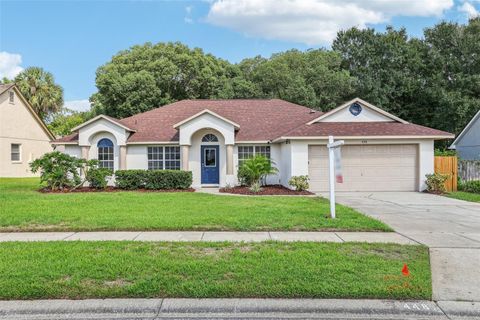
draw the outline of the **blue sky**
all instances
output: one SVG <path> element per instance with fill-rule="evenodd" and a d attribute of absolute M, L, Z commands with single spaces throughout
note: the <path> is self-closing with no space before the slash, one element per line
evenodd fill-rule
<path fill-rule="evenodd" d="M 382 31 L 389 24 L 398 27 L 405 26 L 411 36 L 422 36 L 422 29 L 443 20 L 450 20 L 462 23 L 467 22 L 467 17 L 476 15 L 480 9 L 480 0 L 344 0 L 340 2 L 332 0 L 220 0 L 198 1 L 107 1 L 60 1 L 12 1 L 0 0 L 0 77 L 11 77 L 27 66 L 40 66 L 53 73 L 57 81 L 65 90 L 66 105 L 80 110 L 87 107 L 86 101 L 95 91 L 95 72 L 97 67 L 109 61 L 114 54 L 133 45 L 148 42 L 180 41 L 192 47 L 201 47 L 204 51 L 234 62 L 257 55 L 269 56 L 273 53 L 293 48 L 303 49 L 329 47 L 336 31 L 353 26 L 372 27 Z"/>

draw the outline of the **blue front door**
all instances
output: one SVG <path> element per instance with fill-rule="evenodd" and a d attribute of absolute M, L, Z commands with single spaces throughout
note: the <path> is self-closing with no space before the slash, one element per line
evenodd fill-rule
<path fill-rule="evenodd" d="M 206 145 L 201 147 L 201 184 L 219 184 L 219 146 L 214 146 Z"/>

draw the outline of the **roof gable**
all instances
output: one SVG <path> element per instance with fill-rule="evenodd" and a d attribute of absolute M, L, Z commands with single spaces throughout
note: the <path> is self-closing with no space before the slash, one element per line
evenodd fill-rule
<path fill-rule="evenodd" d="M 393 115 L 363 100 L 359 98 L 355 98 L 324 114 L 318 117 L 307 123 L 309 125 L 314 123 L 321 122 L 383 122 L 392 121 L 407 124 L 408 122 Z M 351 113 L 348 109 L 355 103 L 360 105 L 362 108 L 361 113 L 356 116 Z"/>
<path fill-rule="evenodd" d="M 20 99 L 22 103 L 34 119 L 34 120 L 46 134 L 50 140 L 56 139 L 54 135 L 35 111 L 31 105 L 27 100 L 22 94 L 15 84 L 11 83 L 13 84 L 0 85 L 0 95 L 2 95 L 7 92 L 11 89 L 15 92 L 16 96 Z"/>
<path fill-rule="evenodd" d="M 120 120 L 101 114 L 101 115 L 95 117 L 71 129 L 71 132 L 75 132 L 84 127 L 99 120 L 103 119 L 116 125 L 126 130 L 131 132 L 135 132 L 137 130 L 132 129 L 120 122 Z"/>
<path fill-rule="evenodd" d="M 184 124 L 185 124 L 205 114 L 209 114 L 217 118 L 234 126 L 235 129 L 239 129 L 240 125 L 214 112 L 209 110 L 210 109 L 204 109 L 204 110 L 197 113 L 173 125 L 174 128 L 177 128 Z"/>
<path fill-rule="evenodd" d="M 474 125 L 477 124 L 480 118 L 480 110 L 479 110 L 470 121 L 456 138 L 449 148 L 451 149 L 455 149 L 457 144 L 461 141 L 463 137 L 467 134 Z"/>

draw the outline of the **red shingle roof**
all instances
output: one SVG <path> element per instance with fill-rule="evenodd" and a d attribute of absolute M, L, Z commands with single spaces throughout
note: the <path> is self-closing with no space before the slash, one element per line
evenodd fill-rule
<path fill-rule="evenodd" d="M 112 120 L 136 131 L 131 134 L 126 142 L 175 142 L 179 140 L 178 131 L 172 126 L 206 109 L 211 111 L 233 122 L 237 123 L 240 127 L 236 134 L 235 141 L 271 141 L 283 136 L 294 137 L 323 136 L 333 135 L 340 136 L 431 136 L 454 137 L 450 133 L 413 124 L 406 124 L 395 122 L 320 122 L 309 125 L 305 124 L 319 117 L 323 113 L 306 107 L 278 99 L 235 99 L 231 100 L 183 100 L 174 103 L 120 120 L 110 117 Z M 78 141 L 78 133 L 73 133 L 54 142 L 73 142 Z"/>
<path fill-rule="evenodd" d="M 405 124 L 397 122 L 320 122 L 309 125 L 303 125 L 292 130 L 281 136 L 290 137 L 326 136 L 330 135 L 339 136 L 449 136 L 453 138 L 454 135 L 447 132 L 409 123 Z"/>
<path fill-rule="evenodd" d="M 156 109 L 121 120 L 123 124 L 137 130 L 129 137 L 128 142 L 169 141 L 178 141 L 178 130 L 174 129 L 173 125 L 206 109 L 213 112 L 240 125 L 236 137 L 236 141 L 269 141 L 298 126 L 320 116 L 321 112 L 314 112 L 309 108 L 278 99 L 262 100 L 258 99 L 235 99 L 233 100 L 183 100 Z"/>

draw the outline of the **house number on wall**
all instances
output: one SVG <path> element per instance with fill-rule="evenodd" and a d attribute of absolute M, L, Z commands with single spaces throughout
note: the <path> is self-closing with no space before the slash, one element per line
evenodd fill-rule
<path fill-rule="evenodd" d="M 366 140 L 362 140 L 362 144 L 367 144 L 369 142 Z"/>

